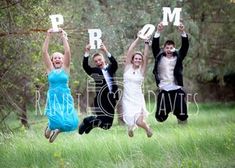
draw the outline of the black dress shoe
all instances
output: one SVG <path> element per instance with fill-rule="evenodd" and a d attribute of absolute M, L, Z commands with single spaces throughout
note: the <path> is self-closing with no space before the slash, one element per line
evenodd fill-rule
<path fill-rule="evenodd" d="M 85 133 L 88 134 L 93 128 L 94 127 L 90 126 L 86 128 Z"/>
<path fill-rule="evenodd" d="M 87 129 L 86 125 L 82 122 L 79 127 L 78 133 L 82 135 L 85 131 Z"/>

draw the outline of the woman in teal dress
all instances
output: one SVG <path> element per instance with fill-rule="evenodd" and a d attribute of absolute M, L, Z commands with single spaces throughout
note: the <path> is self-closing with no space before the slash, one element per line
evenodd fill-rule
<path fill-rule="evenodd" d="M 78 115 L 74 107 L 74 101 L 72 96 L 68 85 L 69 79 L 70 61 L 71 57 L 70 48 L 68 43 L 66 34 L 63 29 L 59 29 L 59 33 L 63 42 L 64 50 L 64 54 L 57 52 L 53 53 L 50 59 L 48 52 L 49 41 L 51 36 L 53 32 L 53 29 L 49 29 L 47 32 L 47 36 L 43 45 L 43 60 L 46 66 L 46 70 L 48 75 L 49 88 L 47 94 L 47 98 L 45 110 L 45 113 L 48 118 L 48 125 L 45 130 L 45 137 L 50 140 L 48 141 L 52 143 L 60 132 L 66 132 L 75 130 L 78 126 Z"/>

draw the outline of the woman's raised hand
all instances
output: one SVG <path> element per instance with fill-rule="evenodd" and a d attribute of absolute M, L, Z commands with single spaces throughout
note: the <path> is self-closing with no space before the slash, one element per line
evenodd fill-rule
<path fill-rule="evenodd" d="M 59 28 L 59 32 L 61 36 L 61 38 L 63 38 L 67 39 L 67 33 L 61 28 Z"/>
<path fill-rule="evenodd" d="M 51 28 L 47 30 L 47 35 L 49 36 L 53 33 L 53 29 Z"/>

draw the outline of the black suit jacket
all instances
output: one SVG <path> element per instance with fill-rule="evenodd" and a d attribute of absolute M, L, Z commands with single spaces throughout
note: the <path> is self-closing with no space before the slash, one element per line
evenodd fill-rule
<path fill-rule="evenodd" d="M 182 86 L 183 86 L 183 76 L 182 74 L 183 70 L 183 66 L 182 64 L 183 60 L 187 54 L 187 53 L 189 46 L 188 36 L 186 37 L 182 37 L 182 43 L 181 48 L 177 51 L 172 54 L 177 57 L 176 64 L 174 70 L 174 74 L 175 80 L 177 85 Z M 160 37 L 156 38 L 153 38 L 152 47 L 152 51 L 155 59 L 155 63 L 153 71 L 153 73 L 155 76 L 157 87 L 160 82 L 158 68 L 159 63 L 161 59 L 164 55 L 163 49 L 161 49 L 159 45 Z"/>
<path fill-rule="evenodd" d="M 111 117 L 110 120 L 114 119 L 113 118 L 115 108 L 117 100 L 119 99 L 118 93 L 117 92 L 118 88 L 114 79 L 115 77 L 115 73 L 118 67 L 118 65 L 114 57 L 113 56 L 109 57 L 108 58 L 110 62 L 107 67 L 106 69 L 108 72 L 110 76 L 111 84 L 112 87 L 111 94 L 108 88 L 108 86 L 104 77 L 101 69 L 97 67 L 90 67 L 88 63 L 88 57 L 84 57 L 83 63 L 83 67 L 87 74 L 93 78 L 95 82 L 96 91 L 96 95 L 94 99 L 94 105 L 96 109 L 96 114 L 100 116 L 102 116 L 102 115 Z"/>
<path fill-rule="evenodd" d="M 86 73 L 94 79 L 96 88 L 96 95 L 98 95 L 101 90 L 106 91 L 104 92 L 109 92 L 108 87 L 108 86 L 104 77 L 101 69 L 97 67 L 91 67 L 88 63 L 88 61 L 89 57 L 84 57 L 83 62 L 83 67 Z M 116 92 L 118 88 L 114 79 L 115 77 L 115 73 L 118 67 L 118 65 L 114 57 L 112 56 L 110 57 L 108 57 L 110 64 L 109 63 L 107 68 L 106 68 L 110 76 L 111 83 L 112 89 L 111 93 L 112 92 L 114 93 Z"/>

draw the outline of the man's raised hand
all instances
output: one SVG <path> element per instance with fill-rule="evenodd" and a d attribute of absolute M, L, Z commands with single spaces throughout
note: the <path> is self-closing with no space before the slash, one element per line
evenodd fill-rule
<path fill-rule="evenodd" d="M 159 32 L 159 33 L 163 31 L 164 30 L 164 26 L 162 22 L 160 22 L 157 26 L 157 32 Z"/>

